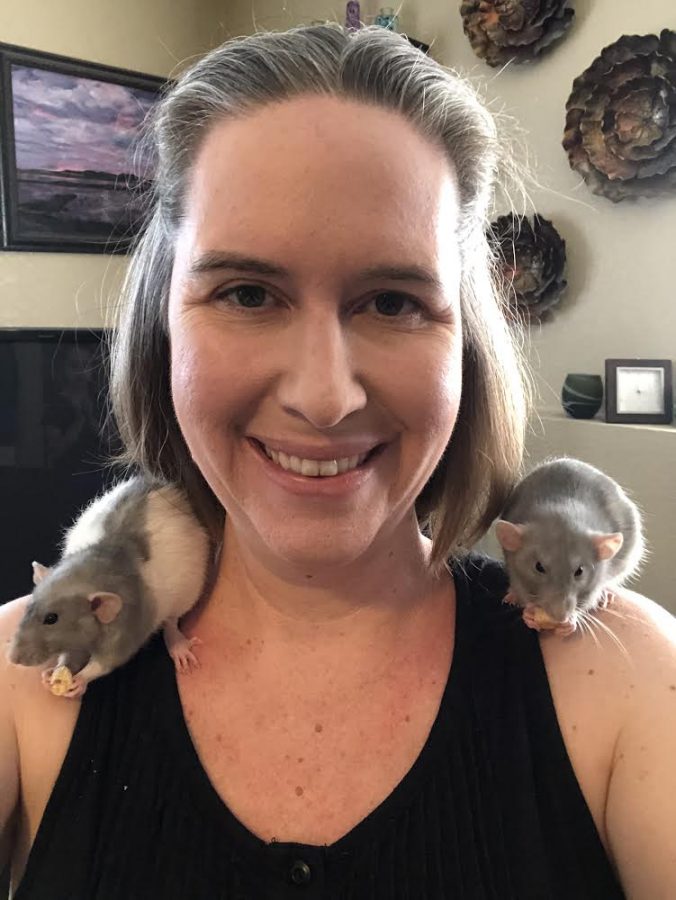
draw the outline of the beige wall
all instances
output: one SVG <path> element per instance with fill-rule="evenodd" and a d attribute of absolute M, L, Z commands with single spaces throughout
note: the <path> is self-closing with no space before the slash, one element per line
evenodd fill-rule
<path fill-rule="evenodd" d="M 400 10 L 402 30 L 432 45 L 432 56 L 483 83 L 488 99 L 515 116 L 530 134 L 529 144 L 537 159 L 537 175 L 546 188 L 532 192 L 534 207 L 554 222 L 567 242 L 569 289 L 555 322 L 532 331 L 531 359 L 539 381 L 542 427 L 536 423 L 528 448 L 533 461 L 555 452 L 572 454 L 607 470 L 633 494 L 646 512 L 648 538 L 654 555 L 635 587 L 676 612 L 676 599 L 670 568 L 672 547 L 676 544 L 676 428 L 644 428 L 577 422 L 564 418 L 558 410 L 560 386 L 566 371 L 603 372 L 604 358 L 625 356 L 676 357 L 676 252 L 676 196 L 617 204 L 592 194 L 569 167 L 561 144 L 565 102 L 573 81 L 603 47 L 624 33 L 650 33 L 673 24 L 673 0 L 576 0 L 576 22 L 566 38 L 536 64 L 495 72 L 475 57 L 463 33 L 456 0 L 412 0 Z M 49 4 L 41 0 L 4 0 L 0 8 L 0 40 L 166 76 L 188 57 L 222 40 L 259 29 L 278 30 L 319 18 L 343 20 L 344 4 L 289 0 L 206 0 L 190 3 L 171 0 L 99 0 L 95 3 L 73 0 Z M 0 325 L 100 325 L 125 259 L 69 254 L 0 253 Z M 381 3 L 370 0 L 362 4 L 362 18 L 369 22 Z"/>
<path fill-rule="evenodd" d="M 42 0 L 1 0 L 0 5 L 0 41 L 165 77 L 190 56 L 202 54 L 214 42 L 215 12 L 211 0 L 192 2 L 181 0 L 63 0 L 54 3 Z M 125 258 L 94 254 L 0 252 L 0 326 L 98 326 L 104 322 L 105 309 L 123 271 Z"/>

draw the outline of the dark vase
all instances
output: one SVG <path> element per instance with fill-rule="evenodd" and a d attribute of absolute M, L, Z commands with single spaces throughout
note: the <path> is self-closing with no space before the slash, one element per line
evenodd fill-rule
<path fill-rule="evenodd" d="M 591 374 L 571 373 L 566 375 L 562 390 L 562 406 L 565 412 L 572 417 L 582 419 L 589 419 L 594 417 L 601 407 L 603 399 L 603 383 L 601 375 Z"/>

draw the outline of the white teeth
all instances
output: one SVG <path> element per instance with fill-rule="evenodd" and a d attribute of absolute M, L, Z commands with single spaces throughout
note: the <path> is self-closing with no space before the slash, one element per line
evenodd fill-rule
<path fill-rule="evenodd" d="M 323 461 L 303 459 L 272 450 L 263 445 L 267 456 L 276 463 L 285 469 L 310 477 L 326 477 L 341 474 L 355 468 L 363 462 L 370 452 L 348 458 L 335 459 Z"/>

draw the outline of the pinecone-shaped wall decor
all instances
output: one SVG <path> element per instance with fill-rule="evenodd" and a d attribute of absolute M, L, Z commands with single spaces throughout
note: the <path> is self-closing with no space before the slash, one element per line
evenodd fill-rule
<path fill-rule="evenodd" d="M 566 105 L 567 114 L 563 143 L 572 168 L 580 172 L 593 193 L 603 195 L 616 202 L 631 196 L 654 196 L 676 187 L 676 32 L 665 29 L 660 35 L 624 36 L 605 48 L 589 67 L 573 82 L 572 91 Z"/>
<path fill-rule="evenodd" d="M 574 15 L 570 0 L 463 0 L 460 10 L 465 33 L 468 37 L 474 52 L 491 66 L 500 66 L 512 60 L 518 63 L 531 61 L 565 32 L 572 22 Z"/>
<path fill-rule="evenodd" d="M 557 304 L 567 284 L 563 277 L 566 259 L 565 243 L 551 222 L 536 214 L 531 223 L 527 217 L 510 214 L 498 218 L 489 228 L 488 236 L 496 254 L 514 319 L 540 320 Z"/>

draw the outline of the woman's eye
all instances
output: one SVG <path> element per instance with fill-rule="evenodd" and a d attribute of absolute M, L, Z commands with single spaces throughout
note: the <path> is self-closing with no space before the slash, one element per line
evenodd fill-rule
<path fill-rule="evenodd" d="M 408 303 L 414 307 L 413 315 L 418 315 L 422 314 L 422 308 L 414 299 L 407 296 L 407 295 L 395 292 L 381 292 L 371 299 L 375 303 L 379 313 L 387 317 L 391 317 L 399 318 L 396 314 L 396 309 L 401 309 L 401 305 Z M 380 302 L 384 297 L 386 302 Z"/>
<path fill-rule="evenodd" d="M 266 289 L 258 285 L 238 285 L 216 294 L 215 299 L 225 302 L 228 306 L 238 310 L 253 309 L 257 310 L 264 309 L 265 300 L 269 295 Z M 364 307 L 373 304 L 378 314 L 386 318 L 406 318 L 399 314 L 407 303 L 412 309 L 409 315 L 413 317 L 420 317 L 423 312 L 421 305 L 414 299 L 404 294 L 396 292 L 380 292 L 365 303 Z"/>
<path fill-rule="evenodd" d="M 238 303 L 242 301 L 242 308 L 261 308 L 258 304 L 265 296 L 267 292 L 264 288 L 254 285 L 239 285 L 223 291 L 215 295 L 217 300 L 227 300 L 228 305 L 237 307 Z M 233 300 L 228 299 L 231 295 L 236 295 Z"/>
<path fill-rule="evenodd" d="M 43 620 L 43 624 L 49 625 L 54 624 L 58 621 L 58 616 L 55 612 L 51 612 L 46 614 Z"/>
<path fill-rule="evenodd" d="M 535 566 L 536 571 L 543 574 L 547 571 L 545 569 L 539 561 L 536 561 Z"/>

